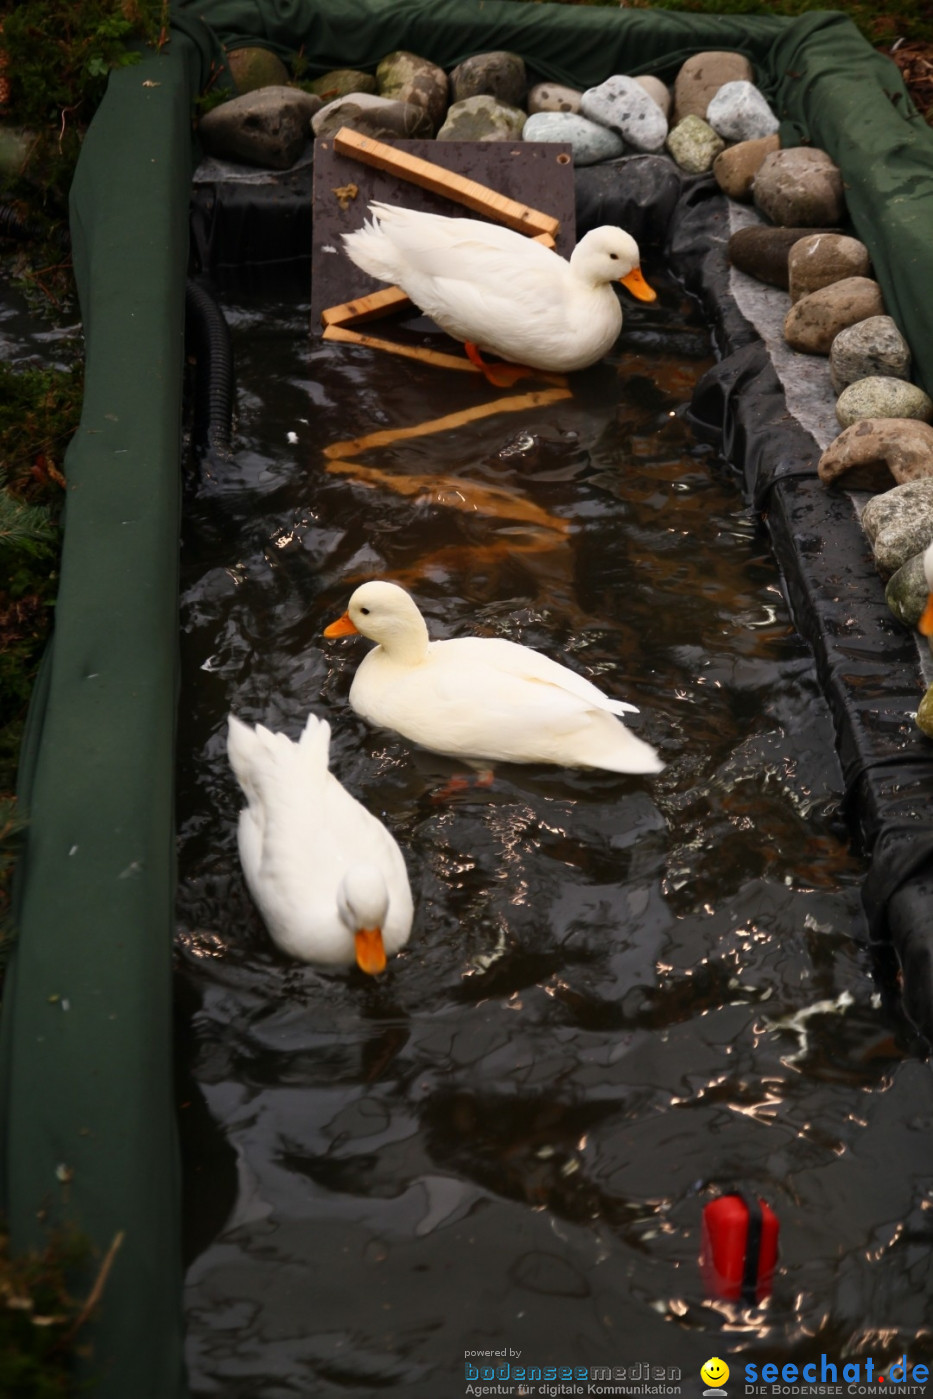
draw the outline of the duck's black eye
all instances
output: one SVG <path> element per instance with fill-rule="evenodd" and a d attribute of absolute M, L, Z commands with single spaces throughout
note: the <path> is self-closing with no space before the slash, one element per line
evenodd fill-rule
<path fill-rule="evenodd" d="M 362 606 L 360 610 L 363 615 L 370 615 L 370 609 Z"/>
<path fill-rule="evenodd" d="M 610 253 L 609 255 L 611 260 L 618 260 L 618 255 L 615 253 Z"/>

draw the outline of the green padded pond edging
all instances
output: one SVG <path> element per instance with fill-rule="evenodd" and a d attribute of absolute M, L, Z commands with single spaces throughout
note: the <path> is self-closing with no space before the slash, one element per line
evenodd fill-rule
<path fill-rule="evenodd" d="M 17 892 L 20 939 L 7 977 L 0 1033 L 0 1105 L 4 1127 L 0 1190 L 16 1250 L 42 1243 L 47 1220 L 75 1222 L 104 1254 L 118 1230 L 125 1233 L 96 1321 L 86 1328 L 94 1349 L 82 1376 L 97 1399 L 178 1399 L 186 1393 L 181 1360 L 179 1197 L 171 1075 L 171 944 L 174 925 L 173 785 L 183 325 L 193 93 L 208 81 L 224 45 L 261 42 L 290 55 L 302 50 L 312 76 L 337 66 L 371 67 L 394 48 L 412 49 L 448 68 L 471 53 L 503 47 L 521 52 L 534 75 L 586 88 L 617 72 L 655 72 L 670 81 L 685 57 L 711 48 L 744 51 L 782 119 L 784 139 L 822 145 L 842 167 L 855 228 L 870 248 L 888 306 L 911 341 L 920 381 L 933 392 L 933 134 L 914 113 L 894 64 L 873 51 L 843 14 L 817 11 L 796 20 L 469 0 L 175 0 L 173 38 L 165 53 L 114 75 L 87 137 L 72 195 L 75 259 L 87 345 L 87 390 L 81 426 L 68 453 L 66 530 L 55 634 L 33 702 L 19 788 L 31 822 Z"/>
<path fill-rule="evenodd" d="M 177 675 L 177 586 L 187 209 L 192 153 L 190 113 L 195 69 L 190 45 L 181 40 L 167 56 L 150 58 L 115 75 L 86 139 L 72 193 L 73 250 L 86 340 L 86 391 L 80 427 L 68 451 L 64 545 L 55 632 L 33 702 L 19 788 L 30 822 L 18 893 L 18 940 L 5 987 L 0 1065 L 3 1113 L 2 1202 L 16 1251 L 44 1244 L 46 1224 L 71 1223 L 89 1236 L 99 1254 L 78 1286 L 86 1293 L 114 1236 L 123 1231 L 97 1320 L 80 1333 L 94 1347 L 82 1370 L 91 1394 L 114 1399 L 179 1399 L 186 1393 L 181 1354 L 180 1201 L 171 1064 L 171 959 L 174 919 L 173 746 Z"/>

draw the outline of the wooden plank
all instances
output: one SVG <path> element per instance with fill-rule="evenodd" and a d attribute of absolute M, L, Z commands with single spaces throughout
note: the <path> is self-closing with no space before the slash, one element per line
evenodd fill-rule
<path fill-rule="evenodd" d="M 560 223 L 558 218 L 518 202 L 479 182 L 469 179 L 434 162 L 347 128 L 342 128 L 333 136 L 333 147 L 337 153 L 397 176 L 407 182 L 428 189 L 508 227 L 529 235 L 548 234 L 556 237 Z"/>
<path fill-rule="evenodd" d="M 471 218 L 481 216 L 439 194 L 404 181 L 394 174 L 366 165 L 334 151 L 331 137 L 318 137 L 314 147 L 313 268 L 311 291 L 311 334 L 321 334 L 321 311 L 362 299 L 367 293 L 385 291 L 385 284 L 367 276 L 343 252 L 342 234 L 362 228 L 371 201 L 380 200 L 427 212 Z M 555 248 L 562 257 L 569 257 L 575 244 L 575 210 L 574 171 L 567 146 L 553 143 L 527 142 L 442 142 L 423 140 L 393 143 L 395 149 L 404 150 L 494 189 L 507 191 L 511 198 L 530 208 L 543 208 L 560 221 Z M 357 196 L 341 200 L 334 191 L 346 192 L 356 184 Z M 431 323 L 422 317 L 413 328 L 428 331 Z"/>
<path fill-rule="evenodd" d="M 344 325 L 354 325 L 386 315 L 412 305 L 408 297 L 399 287 L 391 286 L 381 291 L 321 311 L 321 321 L 325 326 L 333 324 Z"/>
<path fill-rule="evenodd" d="M 330 323 L 324 328 L 322 339 L 354 343 L 440 367 L 474 373 L 481 373 L 467 358 L 447 354 L 424 347 L 401 344 L 355 331 L 344 325 Z"/>

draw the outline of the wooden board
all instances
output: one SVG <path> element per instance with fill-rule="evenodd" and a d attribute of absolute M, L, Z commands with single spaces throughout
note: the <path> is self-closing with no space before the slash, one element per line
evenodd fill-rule
<path fill-rule="evenodd" d="M 410 208 L 461 217 L 474 217 L 469 209 L 437 193 L 335 151 L 332 137 L 315 141 L 313 208 L 312 334 L 322 334 L 321 312 L 385 289 L 385 285 L 370 278 L 353 265 L 343 252 L 341 234 L 361 227 L 370 200 L 383 200 Z M 568 145 L 552 143 L 498 142 L 441 142 L 425 140 L 386 143 L 401 152 L 449 169 L 464 179 L 490 187 L 523 206 L 546 213 L 559 221 L 556 249 L 566 258 L 575 246 L 575 210 L 573 166 Z"/>

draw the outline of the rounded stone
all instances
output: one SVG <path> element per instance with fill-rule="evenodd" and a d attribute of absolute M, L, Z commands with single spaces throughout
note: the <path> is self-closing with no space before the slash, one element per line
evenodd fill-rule
<path fill-rule="evenodd" d="M 874 315 L 842 330 L 833 341 L 830 351 L 830 376 L 833 387 L 838 394 L 849 384 L 870 376 L 879 375 L 901 379 L 909 379 L 911 367 L 911 355 L 910 348 L 891 317 L 886 315 Z"/>
<path fill-rule="evenodd" d="M 779 150 L 765 158 L 755 178 L 753 189 L 754 202 L 761 212 L 775 224 L 786 226 L 831 226 L 840 222 L 846 211 L 841 173 L 826 152 L 817 149 L 797 147 Z"/>
<path fill-rule="evenodd" d="M 912 556 L 896 570 L 889 580 L 885 590 L 886 601 L 891 611 L 898 621 L 909 627 L 915 627 L 925 608 L 929 592 L 923 566 L 923 550 Z M 930 540 L 933 541 L 933 513 L 929 517 Z"/>
<path fill-rule="evenodd" d="M 933 418 L 933 400 L 920 388 L 905 380 L 883 376 L 872 376 L 854 382 L 845 388 L 836 403 L 836 416 L 843 429 L 865 418 L 890 418 L 913 419 L 929 423 Z"/>
<path fill-rule="evenodd" d="M 865 530 L 871 544 L 876 565 L 880 573 L 886 578 L 893 577 L 919 554 L 922 574 L 922 556 L 929 543 L 933 542 L 933 497 L 928 489 L 933 483 L 930 478 L 906 483 L 885 491 L 867 504 L 866 509 L 880 501 L 884 506 L 875 514 L 869 510 L 869 523 Z"/>
<path fill-rule="evenodd" d="M 689 174 L 705 174 L 711 169 L 716 158 L 724 148 L 724 142 L 702 118 L 690 114 L 675 126 L 668 136 L 666 146 L 669 152 L 679 167 Z"/>
<path fill-rule="evenodd" d="M 524 100 L 527 87 L 527 79 L 524 61 L 519 55 L 508 51 L 493 51 L 470 56 L 450 73 L 450 92 L 453 103 L 458 103 L 470 97 L 483 96 L 493 97 L 508 106 L 518 107 Z"/>
<path fill-rule="evenodd" d="M 862 420 L 845 429 L 824 451 L 818 462 L 818 474 L 826 485 L 842 481 L 848 488 L 890 492 L 892 476 L 897 485 L 922 482 L 933 489 L 933 427 L 913 419 L 878 418 Z M 870 539 L 872 516 L 867 506 L 862 516 L 862 526 Z M 902 558 L 886 569 L 890 572 L 904 562 Z"/>
<path fill-rule="evenodd" d="M 563 112 L 539 112 L 528 117 L 522 132 L 523 141 L 532 141 L 569 143 L 572 148 L 573 164 L 578 167 L 620 157 L 625 152 L 625 143 L 616 133 L 580 115 Z"/>
<path fill-rule="evenodd" d="M 839 234 L 817 233 L 795 242 L 788 255 L 788 283 L 791 300 L 795 302 L 811 292 L 849 277 L 868 277 L 870 270 L 870 259 L 867 248 L 857 239 Z"/>
<path fill-rule="evenodd" d="M 423 139 L 433 136 L 434 128 L 424 108 L 413 103 L 406 103 L 372 94 L 354 93 L 327 104 L 312 120 L 312 128 L 316 136 L 331 136 L 343 126 L 375 138 Z"/>
<path fill-rule="evenodd" d="M 526 106 L 528 111 L 532 115 L 545 112 L 552 112 L 576 114 L 580 111 L 581 92 L 575 89 L 552 83 L 539 83 L 531 88 L 528 94 Z"/>
<path fill-rule="evenodd" d="M 784 321 L 784 337 L 792 348 L 806 353 L 828 355 L 834 339 L 839 332 L 863 319 L 884 313 L 880 287 L 873 279 L 862 277 L 850 277 L 823 287 L 803 297 L 791 307 Z"/>
<path fill-rule="evenodd" d="M 916 716 L 916 722 L 919 729 L 928 737 L 933 737 L 933 685 L 931 685 L 925 693 L 919 704 Z"/>
<path fill-rule="evenodd" d="M 428 60 L 407 51 L 396 51 L 383 58 L 377 66 L 376 77 L 379 95 L 393 100 L 412 103 L 423 108 L 430 119 L 433 131 L 441 125 L 447 110 L 449 86 L 448 78 L 443 69 Z"/>
<path fill-rule="evenodd" d="M 666 119 L 669 119 L 672 106 L 672 97 L 670 89 L 659 79 L 651 75 L 641 75 L 633 79 L 660 107 Z"/>
<path fill-rule="evenodd" d="M 694 115 L 704 118 L 710 102 L 720 88 L 727 83 L 738 80 L 754 81 L 754 72 L 749 61 L 743 54 L 727 51 L 708 51 L 688 58 L 677 74 L 674 86 L 673 124 L 678 124 L 687 116 Z"/>
<path fill-rule="evenodd" d="M 709 104 L 705 119 L 724 140 L 732 142 L 742 142 L 777 134 L 779 122 L 764 96 L 754 84 L 745 80 L 736 80 L 725 84 L 719 89 Z"/>
<path fill-rule="evenodd" d="M 766 225 L 754 225 L 736 231 L 729 239 L 727 254 L 732 265 L 761 281 L 787 289 L 789 280 L 788 263 L 790 249 L 799 240 L 810 235 L 813 231 L 808 228 L 783 228 Z"/>
<path fill-rule="evenodd" d="M 290 74 L 285 64 L 277 54 L 261 47 L 247 46 L 229 51 L 225 57 L 239 95 L 269 86 L 286 86 L 290 80 Z"/>
<path fill-rule="evenodd" d="M 374 76 L 355 69 L 337 69 L 313 80 L 307 85 L 310 91 L 320 96 L 326 104 L 343 96 L 359 93 L 376 95 L 376 80 Z"/>
<path fill-rule="evenodd" d="M 320 106 L 320 98 L 293 87 L 274 86 L 260 88 L 232 99 L 202 116 L 199 123 L 199 135 L 205 152 L 219 158 L 277 170 L 289 169 L 303 152 L 310 139 L 312 121 Z"/>
<path fill-rule="evenodd" d="M 453 103 L 448 110 L 444 123 L 437 134 L 437 140 L 494 141 L 506 141 L 520 138 L 527 118 L 523 110 L 504 103 L 489 95 L 477 95 Z"/>
<path fill-rule="evenodd" d="M 722 151 L 716 158 L 713 165 L 713 174 L 719 186 L 727 196 L 739 202 L 750 202 L 752 197 L 752 184 L 765 157 L 780 148 L 779 136 L 774 134 L 751 140 L 745 140 Z"/>
<path fill-rule="evenodd" d="M 667 119 L 659 105 L 635 79 L 622 75 L 613 75 L 600 85 L 586 90 L 581 96 L 581 112 L 585 117 L 614 131 L 634 150 L 645 153 L 656 153 L 663 150 L 668 131 Z"/>

